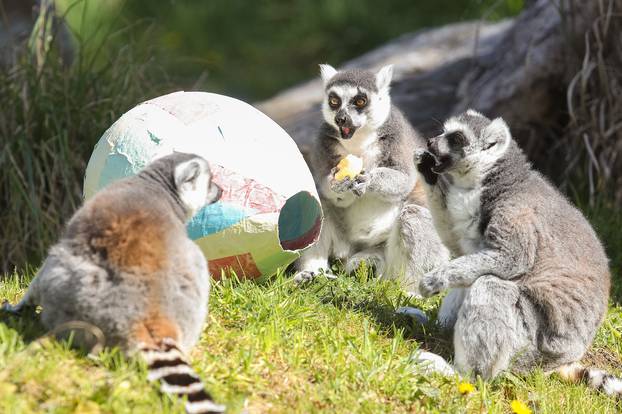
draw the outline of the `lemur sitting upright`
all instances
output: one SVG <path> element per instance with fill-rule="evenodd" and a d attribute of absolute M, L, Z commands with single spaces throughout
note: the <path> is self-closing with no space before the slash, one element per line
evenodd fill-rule
<path fill-rule="evenodd" d="M 185 224 L 202 206 L 219 200 L 221 191 L 213 182 L 207 161 L 196 155 L 176 153 L 154 161 L 135 176 L 114 182 L 100 191 L 74 214 L 59 242 L 50 249 L 49 254 L 22 301 L 14 307 L 5 302 L 2 310 L 18 314 L 24 307 L 42 306 L 41 320 L 48 329 L 55 330 L 70 326 L 76 320 L 101 330 L 107 346 L 118 346 L 128 353 L 138 352 L 147 362 L 150 380 L 160 380 L 162 392 L 187 397 L 186 410 L 190 413 L 207 413 L 224 412 L 224 407 L 214 403 L 198 377 L 183 357 L 197 342 L 206 318 L 210 283 L 206 259 L 196 244 L 188 238 Z"/>
<path fill-rule="evenodd" d="M 420 293 L 427 297 L 451 288 L 439 311 L 439 320 L 448 328 L 453 328 L 454 365 L 462 374 L 478 374 L 487 379 L 507 370 L 526 372 L 536 367 L 557 372 L 568 379 L 585 382 L 610 394 L 622 395 L 622 380 L 593 369 L 583 368 L 578 363 L 590 345 L 606 313 L 610 284 L 608 260 L 602 245 L 588 221 L 566 198 L 532 167 L 512 137 L 507 125 L 501 118 L 491 120 L 473 110 L 445 121 L 443 134 L 430 139 L 427 150 L 416 152 L 416 162 L 423 177 L 431 211 L 439 233 L 456 258 L 424 275 L 420 283 Z M 432 354 L 424 353 L 418 358 L 430 361 L 443 372 L 450 373 L 454 370 Z"/>
<path fill-rule="evenodd" d="M 318 242 L 303 253 L 297 265 L 295 280 L 299 282 L 311 279 L 319 272 L 329 273 L 329 258 L 344 259 L 346 272 L 354 271 L 363 260 L 370 261 L 382 277 L 400 279 L 405 290 L 416 293 L 419 276 L 448 260 L 448 254 L 435 231 L 421 191 L 417 184 L 417 174 L 411 160 L 416 148 L 425 146 L 424 142 L 397 108 L 391 104 L 389 90 L 392 77 L 392 66 L 385 66 L 376 73 L 362 70 L 337 71 L 329 65 L 320 65 L 325 92 L 322 108 L 324 120 L 310 157 L 309 163 L 319 192 L 324 213 L 324 222 Z M 336 167 L 341 159 L 351 154 L 362 158 L 363 170 L 357 177 L 340 180 L 335 179 Z"/>

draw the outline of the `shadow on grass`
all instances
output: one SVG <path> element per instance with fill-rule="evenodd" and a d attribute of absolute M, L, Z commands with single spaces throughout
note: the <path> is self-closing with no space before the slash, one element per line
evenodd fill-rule
<path fill-rule="evenodd" d="M 396 309 L 402 306 L 408 306 L 423 309 L 416 299 L 412 299 L 399 293 L 395 293 L 389 284 L 381 282 L 369 284 L 349 281 L 342 282 L 327 281 L 316 288 L 316 292 L 322 303 L 331 305 L 341 309 L 347 309 L 367 314 L 372 317 L 374 321 L 383 333 L 391 337 L 399 333 L 407 340 L 414 340 L 419 343 L 422 349 L 436 353 L 447 359 L 451 359 L 453 346 L 450 333 L 439 328 L 436 324 L 437 309 L 427 306 L 425 312 L 429 319 L 424 325 L 408 315 L 396 314 Z M 345 279 L 353 279 L 349 276 L 339 276 Z"/>
<path fill-rule="evenodd" d="M 34 342 L 45 341 L 51 339 L 76 352 L 76 356 L 85 357 L 90 354 L 97 354 L 103 350 L 105 341 L 99 332 L 93 332 L 90 325 L 79 322 L 68 322 L 51 331 L 46 329 L 41 322 L 39 314 L 33 309 L 28 309 L 18 315 L 0 311 L 0 328 L 5 328 L 16 332 L 26 346 Z"/>

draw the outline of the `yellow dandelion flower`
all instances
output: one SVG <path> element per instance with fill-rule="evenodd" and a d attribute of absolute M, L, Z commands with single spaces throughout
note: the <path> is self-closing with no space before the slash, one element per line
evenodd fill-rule
<path fill-rule="evenodd" d="M 510 404 L 513 413 L 518 414 L 532 414 L 532 412 L 530 408 L 524 403 L 518 400 L 512 400 Z"/>
<path fill-rule="evenodd" d="M 475 391 L 475 386 L 472 384 L 468 382 L 462 382 L 458 384 L 458 390 L 462 395 L 468 394 L 474 391 Z"/>

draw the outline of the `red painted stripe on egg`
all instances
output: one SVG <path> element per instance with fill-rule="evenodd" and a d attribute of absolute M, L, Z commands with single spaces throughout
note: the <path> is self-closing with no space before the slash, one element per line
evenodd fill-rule
<path fill-rule="evenodd" d="M 259 213 L 275 213 L 280 211 L 286 201 L 286 198 L 278 194 L 268 187 L 252 179 L 245 177 L 222 166 L 216 165 L 211 165 L 214 182 L 221 187 L 223 191 L 221 200 L 238 206 L 251 209 Z"/>

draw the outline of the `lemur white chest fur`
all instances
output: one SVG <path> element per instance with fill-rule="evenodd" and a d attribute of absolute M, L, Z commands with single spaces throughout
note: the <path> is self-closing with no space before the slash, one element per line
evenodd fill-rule
<path fill-rule="evenodd" d="M 456 186 L 450 186 L 446 195 L 446 207 L 450 220 L 451 232 L 455 235 L 457 243 L 462 250 L 463 254 L 469 254 L 479 249 L 481 245 L 481 235 L 479 231 L 480 207 L 480 196 L 482 190 L 480 186 L 470 187 L 464 188 Z"/>
<path fill-rule="evenodd" d="M 356 201 L 344 211 L 344 219 L 349 230 L 349 237 L 351 241 L 364 244 L 370 246 L 384 242 L 392 229 L 402 207 L 400 203 L 389 203 L 372 194 L 366 194 Z"/>
<path fill-rule="evenodd" d="M 368 171 L 376 166 L 381 149 L 378 143 L 378 139 L 377 132 L 366 126 L 355 132 L 352 138 L 348 140 L 339 140 L 340 145 L 337 148 L 337 152 L 343 157 L 351 154 L 355 155 L 363 160 L 363 166 L 364 170 Z"/>
<path fill-rule="evenodd" d="M 354 242 L 365 244 L 370 246 L 381 243 L 386 240 L 401 209 L 401 203 L 391 203 L 373 194 L 364 194 L 343 211 L 346 227 L 349 231 L 349 238 Z M 377 167 L 381 149 L 378 140 L 377 132 L 366 126 L 357 131 L 350 140 L 341 140 L 337 150 L 340 156 L 344 157 L 351 153 L 363 159 L 363 168 L 367 173 Z"/>

